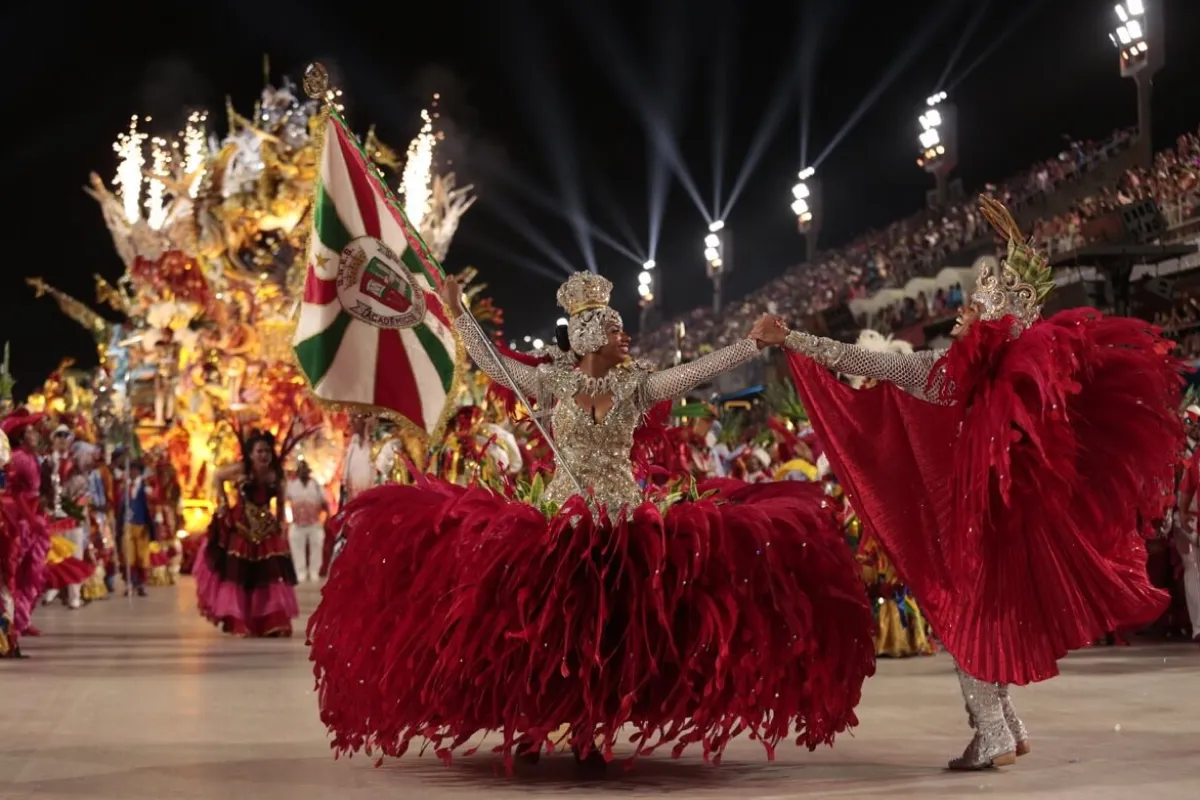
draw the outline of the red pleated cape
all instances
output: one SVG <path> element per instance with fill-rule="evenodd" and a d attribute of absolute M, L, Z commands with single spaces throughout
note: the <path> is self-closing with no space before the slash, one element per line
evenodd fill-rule
<path fill-rule="evenodd" d="M 1170 355 L 1171 344 L 1143 321 L 1103 316 L 1091 309 L 1077 309 L 1038 322 L 1014 340 L 1012 319 L 976 323 L 940 362 L 951 405 L 929 403 L 888 384 L 857 392 L 804 356 L 788 354 L 794 378 L 832 466 L 865 524 L 879 538 L 947 649 L 964 670 L 982 680 L 1021 685 L 1055 676 L 1059 658 L 1109 632 L 1143 625 L 1159 617 L 1169 598 L 1148 581 L 1142 531 L 1171 501 L 1173 472 L 1184 437 L 1177 409 L 1182 385 L 1180 363 Z"/>

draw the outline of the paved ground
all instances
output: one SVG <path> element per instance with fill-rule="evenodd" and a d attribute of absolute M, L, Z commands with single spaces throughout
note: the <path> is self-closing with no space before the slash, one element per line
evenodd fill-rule
<path fill-rule="evenodd" d="M 988 773 L 952 774 L 940 768 L 968 739 L 962 705 L 947 657 L 883 663 L 866 690 L 858 733 L 816 753 L 782 750 L 778 761 L 767 764 L 754 742 L 738 741 L 718 769 L 690 759 L 649 758 L 630 771 L 615 767 L 604 781 L 581 782 L 569 758 L 553 758 L 510 779 L 496 773 L 497 760 L 490 755 L 458 760 L 448 769 L 431 757 L 388 762 L 377 770 L 368 758 L 334 762 L 319 724 L 302 640 L 237 640 L 220 635 L 195 615 L 190 581 L 133 603 L 115 598 L 73 613 L 57 607 L 40 610 L 36 619 L 48 636 L 29 642 L 29 661 L 0 661 L 0 798 L 127 798 L 230 800 L 393 798 L 641 797 L 834 798 L 1113 798 L 1145 800 L 1200 797 L 1200 646 L 1100 648 L 1070 657 L 1060 679 L 1013 693 L 1033 735 L 1034 752 L 1014 768 Z M 301 593 L 306 609 L 316 604 L 316 590 L 310 587 Z"/>

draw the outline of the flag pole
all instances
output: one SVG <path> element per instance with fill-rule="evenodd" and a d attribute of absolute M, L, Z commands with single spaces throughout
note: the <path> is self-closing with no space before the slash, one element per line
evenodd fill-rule
<path fill-rule="evenodd" d="M 557 468 L 562 470 L 574 486 L 577 493 L 583 494 L 583 487 L 567 464 L 547 430 L 536 416 L 530 402 L 525 396 L 511 373 L 506 359 L 498 352 L 478 321 L 471 312 L 464 294 L 460 299 L 462 312 L 468 319 L 487 348 L 490 355 L 507 384 L 526 411 L 530 420 L 547 444 L 557 463 Z M 446 280 L 454 280 L 449 276 Z"/>

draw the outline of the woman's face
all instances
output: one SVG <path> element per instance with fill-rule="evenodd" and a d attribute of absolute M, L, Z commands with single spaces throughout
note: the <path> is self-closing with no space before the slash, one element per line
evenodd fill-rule
<path fill-rule="evenodd" d="M 956 323 L 951 332 L 951 337 L 957 339 L 965 335 L 969 328 L 980 318 L 979 309 L 975 304 L 971 303 L 963 306 L 960 310 L 957 318 Z"/>
<path fill-rule="evenodd" d="M 27 425 L 21 438 L 22 443 L 26 448 L 36 449 L 39 440 L 37 431 L 33 425 Z"/>
<path fill-rule="evenodd" d="M 259 440 L 255 443 L 251 452 L 251 462 L 254 467 L 261 470 L 267 468 L 271 465 L 273 453 L 271 447 L 264 441 Z"/>
<path fill-rule="evenodd" d="M 616 322 L 610 322 L 606 329 L 606 343 L 599 351 L 599 355 L 606 360 L 614 363 L 620 363 L 629 357 L 630 338 Z"/>

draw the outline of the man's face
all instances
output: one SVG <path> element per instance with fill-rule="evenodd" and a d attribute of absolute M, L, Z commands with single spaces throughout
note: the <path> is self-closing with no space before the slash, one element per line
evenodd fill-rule
<path fill-rule="evenodd" d="M 65 454 L 69 448 L 70 442 L 69 434 L 57 433 L 52 437 L 54 453 Z"/>

